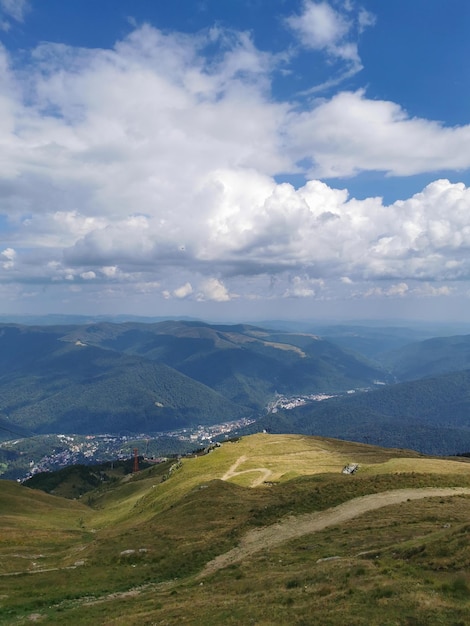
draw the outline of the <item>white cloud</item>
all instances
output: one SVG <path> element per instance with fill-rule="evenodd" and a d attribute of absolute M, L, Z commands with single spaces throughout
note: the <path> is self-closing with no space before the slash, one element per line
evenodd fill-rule
<path fill-rule="evenodd" d="M 5 270 L 9 270 L 13 268 L 15 264 L 15 261 L 17 254 L 15 250 L 11 248 L 7 248 L 0 253 L 0 257 L 3 257 L 4 261 L 2 262 L 2 266 Z"/>
<path fill-rule="evenodd" d="M 376 21 L 375 15 L 365 9 L 361 8 L 358 13 L 357 22 L 358 20 L 359 33 L 361 33 L 367 28 L 375 25 Z"/>
<path fill-rule="evenodd" d="M 119 272 L 117 266 L 106 266 L 100 268 L 101 273 L 108 278 L 113 278 L 117 276 Z"/>
<path fill-rule="evenodd" d="M 201 284 L 197 299 L 203 301 L 209 300 L 219 302 L 226 302 L 231 300 L 235 295 L 230 294 L 224 284 L 219 280 L 215 278 L 209 278 Z"/>
<path fill-rule="evenodd" d="M 370 289 L 365 293 L 365 297 L 377 296 L 394 297 L 402 297 L 410 291 L 407 283 L 400 283 L 398 284 L 393 284 L 384 288 L 382 287 L 375 287 Z"/>
<path fill-rule="evenodd" d="M 30 9 L 30 4 L 29 0 L 0 0 L 0 10 L 7 16 L 19 22 L 23 22 L 25 16 Z"/>
<path fill-rule="evenodd" d="M 362 171 L 376 170 L 402 176 L 449 169 L 466 169 L 470 167 L 470 154 L 468 147 L 470 140 L 470 125 L 448 128 L 437 122 L 411 117 L 398 105 L 392 102 L 366 99 L 364 91 L 339 93 L 330 100 L 322 102 L 309 111 L 292 115 L 289 136 L 292 148 L 299 160 L 309 156 L 313 163 L 311 175 L 322 177 L 339 177 L 350 176 Z"/>
<path fill-rule="evenodd" d="M 297 36 L 301 45 L 305 48 L 325 54 L 330 61 L 339 62 L 342 67 L 338 73 L 320 85 L 316 85 L 306 90 L 304 94 L 311 94 L 329 89 L 336 86 L 362 69 L 362 65 L 358 50 L 358 38 L 367 27 L 374 25 L 374 16 L 362 8 L 357 10 L 348 2 L 338 9 L 333 8 L 331 3 L 324 1 L 304 0 L 301 13 L 290 16 L 286 21 L 287 24 Z"/>
<path fill-rule="evenodd" d="M 157 281 L 141 281 L 131 286 L 137 293 L 144 294 L 159 292 L 161 287 L 160 283 Z"/>
<path fill-rule="evenodd" d="M 182 299 L 187 297 L 193 293 L 193 289 L 191 284 L 187 281 L 185 284 L 180 287 L 176 289 L 175 289 L 173 293 L 176 298 L 178 298 Z"/>
<path fill-rule="evenodd" d="M 321 279 L 312 279 L 305 276 L 294 276 L 291 280 L 288 288 L 283 295 L 284 298 L 306 298 L 315 296 L 318 289 L 324 288 L 324 281 Z"/>
<path fill-rule="evenodd" d="M 328 2 L 315 2 L 311 0 L 305 0 L 303 6 L 302 14 L 289 17 L 286 21 L 290 26 L 298 35 L 301 41 L 304 46 L 319 50 L 326 49 L 334 54 L 338 45 L 350 31 L 351 25 L 346 18 L 332 8 Z"/>
<path fill-rule="evenodd" d="M 373 297 L 378 298 L 384 297 L 389 298 L 403 298 L 406 296 L 416 296 L 420 298 L 433 297 L 446 297 L 451 296 L 456 289 L 448 285 L 435 286 L 429 283 L 422 283 L 412 287 L 404 282 L 392 284 L 383 287 L 379 286 L 371 288 L 364 292 L 359 292 L 357 296 L 369 298 Z"/>
<path fill-rule="evenodd" d="M 401 282 L 403 283 L 396 284 L 391 286 L 387 291 L 387 295 L 392 296 L 398 296 L 402 297 L 405 296 L 409 289 L 409 287 L 407 283 Z"/>
<path fill-rule="evenodd" d="M 95 272 L 91 271 L 86 271 L 88 272 L 82 272 L 80 275 L 81 278 L 85 280 L 92 280 L 96 278 L 96 276 Z"/>
<path fill-rule="evenodd" d="M 425 283 L 414 290 L 414 292 L 420 296 L 429 297 L 439 297 L 443 296 L 446 297 L 451 295 L 456 289 L 448 285 L 435 286 L 429 283 Z"/>
<path fill-rule="evenodd" d="M 83 291 L 126 299 L 126 294 L 160 294 L 173 301 L 227 302 L 236 298 L 331 298 L 334 284 L 350 295 L 376 288 L 375 296 L 450 295 L 451 288 L 436 281 L 470 281 L 470 189 L 439 179 L 409 199 L 385 206 L 380 198 L 357 200 L 319 180 L 317 176 L 346 176 L 362 170 L 382 170 L 396 175 L 470 166 L 470 126 L 447 128 L 436 122 L 410 117 L 396 103 L 367 99 L 365 92 L 341 93 L 328 100 L 316 101 L 303 112 L 288 102 L 275 102 L 268 91 L 273 59 L 257 50 L 247 35 L 216 30 L 195 37 L 163 33 L 146 25 L 109 50 L 80 50 L 45 43 L 36 50 L 27 71 L 15 75 L 5 52 L 0 51 L 0 65 L 5 87 L 0 96 L 0 205 L 10 227 L 2 234 L 4 249 L 17 251 L 14 258 L 1 253 L 0 280 L 12 281 L 12 266 L 17 280 L 35 284 L 79 283 Z M 306 3 L 319 8 L 332 19 L 321 46 L 346 45 L 349 21 L 335 22 L 324 3 Z M 301 159 L 312 160 L 311 179 L 300 189 L 274 182 L 276 173 L 299 172 Z M 221 46 L 216 62 L 208 59 L 204 46 Z"/>

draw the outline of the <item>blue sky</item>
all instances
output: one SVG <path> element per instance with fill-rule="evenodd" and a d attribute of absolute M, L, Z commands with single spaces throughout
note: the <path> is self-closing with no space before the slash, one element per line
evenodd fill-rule
<path fill-rule="evenodd" d="M 0 0 L 0 313 L 127 313 L 147 315 L 188 315 L 206 319 L 329 318 L 415 318 L 465 320 L 470 293 L 470 75 L 470 4 L 465 0 L 395 0 L 388 2 L 345 0 L 176 0 L 169 2 L 142 0 Z"/>

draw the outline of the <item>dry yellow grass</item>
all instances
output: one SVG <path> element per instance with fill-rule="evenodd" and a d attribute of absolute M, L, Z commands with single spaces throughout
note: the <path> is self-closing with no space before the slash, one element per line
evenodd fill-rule
<path fill-rule="evenodd" d="M 359 472 L 368 474 L 409 473 L 463 474 L 470 473 L 470 465 L 465 461 L 421 457 L 418 453 L 402 450 L 381 450 L 377 447 L 364 444 L 297 435 L 281 435 L 259 434 L 242 440 L 238 443 L 227 444 L 211 453 L 216 455 L 219 466 L 226 470 L 219 477 L 243 486 L 258 486 L 264 482 L 283 482 L 299 476 L 341 472 L 343 467 L 349 463 L 359 463 Z"/>
<path fill-rule="evenodd" d="M 368 474 L 382 474 L 409 473 L 413 472 L 427 474 L 447 474 L 470 475 L 470 466 L 467 462 L 463 461 L 432 458 L 408 458 L 396 458 L 390 459 L 382 463 L 377 463 L 368 465 L 366 464 L 361 467 L 361 471 Z"/>
<path fill-rule="evenodd" d="M 426 458 L 412 451 L 383 449 L 363 444 L 307 436 L 260 434 L 224 444 L 206 456 L 185 459 L 166 481 L 161 483 L 155 467 L 91 495 L 96 509 L 6 484 L 3 501 L 13 519 L 4 515 L 0 538 L 9 540 L 0 546 L 0 564 L 11 573 L 23 571 L 35 574 L 23 578 L 0 576 L 0 622 L 15 624 L 35 613 L 47 624 L 128 624 L 147 623 L 238 624 L 242 623 L 273 624 L 308 623 L 313 611 L 319 624 L 401 624 L 397 616 L 422 610 L 425 624 L 459 623 L 465 611 L 460 594 L 468 588 L 458 573 L 470 563 L 466 533 L 470 496 L 456 494 L 461 487 L 470 488 L 470 465 L 464 460 Z M 203 579 L 196 577 L 210 561 L 225 566 Z M 342 467 L 351 462 L 360 464 L 358 476 L 341 476 Z M 228 558 L 246 547 L 243 560 Z M 432 495 L 439 496 L 427 501 L 418 498 Z M 458 569 L 446 573 L 441 567 Z"/>
<path fill-rule="evenodd" d="M 175 471 L 170 480 L 154 487 L 155 481 L 151 474 L 144 480 L 131 478 L 129 482 L 107 496 L 103 496 L 102 507 L 92 514 L 93 520 L 89 523 L 97 528 L 128 519 L 130 514 L 141 508 L 140 515 L 152 516 L 157 508 L 161 510 L 172 505 L 187 493 L 214 479 L 222 479 L 244 487 L 266 488 L 266 484 L 284 482 L 298 477 L 322 474 L 340 474 L 344 466 L 353 462 L 359 464 L 359 472 L 368 475 L 402 473 L 466 474 L 470 472 L 470 465 L 463 460 L 459 462 L 445 459 L 426 458 L 411 451 L 384 449 L 358 443 L 298 435 L 282 435 L 258 434 L 233 442 L 227 442 L 207 455 L 200 457 L 183 459 L 180 468 Z M 146 513 L 145 506 L 151 502 L 152 506 Z"/>

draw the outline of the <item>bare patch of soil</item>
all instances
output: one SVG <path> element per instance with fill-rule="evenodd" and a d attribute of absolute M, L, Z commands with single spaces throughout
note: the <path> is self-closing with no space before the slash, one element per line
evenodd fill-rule
<path fill-rule="evenodd" d="M 243 455 L 238 458 L 236 462 L 232 465 L 222 477 L 222 480 L 227 480 L 235 476 L 253 472 L 261 473 L 261 475 L 254 479 L 251 484 L 251 487 L 255 487 L 260 485 L 267 480 L 272 475 L 272 471 L 266 468 L 261 467 L 259 468 L 253 468 L 241 471 L 237 471 L 237 469 L 241 464 L 247 460 L 247 457 Z"/>

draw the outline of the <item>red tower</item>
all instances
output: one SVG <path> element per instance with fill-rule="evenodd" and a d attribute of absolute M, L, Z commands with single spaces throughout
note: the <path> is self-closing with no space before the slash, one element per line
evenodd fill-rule
<path fill-rule="evenodd" d="M 134 459 L 133 470 L 133 474 L 139 471 L 138 451 L 138 448 L 134 448 L 133 450 L 134 454 Z"/>

